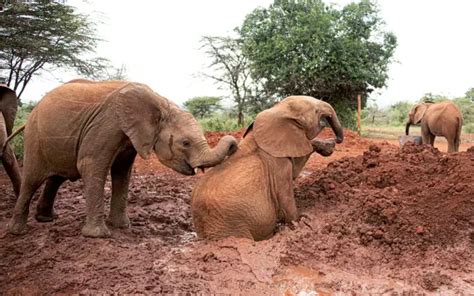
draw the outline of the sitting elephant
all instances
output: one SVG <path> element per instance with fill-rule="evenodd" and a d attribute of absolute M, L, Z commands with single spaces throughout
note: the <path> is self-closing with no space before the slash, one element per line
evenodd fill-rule
<path fill-rule="evenodd" d="M 313 140 L 321 130 L 320 119 L 325 118 L 336 135 L 336 143 L 343 142 L 343 130 L 334 110 L 328 103 L 306 96 L 290 96 L 273 107 L 258 114 L 254 122 L 247 131 L 236 152 L 225 161 L 208 172 L 197 183 L 192 194 L 192 207 L 193 221 L 199 238 L 217 239 L 229 236 L 242 237 L 257 240 L 267 239 L 273 235 L 277 222 L 282 221 L 288 223 L 298 218 L 293 189 L 293 181 L 299 174 L 312 153 L 316 151 L 323 155 L 330 155 L 335 143 Z"/>
<path fill-rule="evenodd" d="M 414 106 L 410 111 L 408 115 L 408 121 L 406 125 L 406 135 L 409 135 L 409 129 L 411 124 L 421 124 L 422 143 L 432 145 L 433 147 L 436 136 L 442 136 L 446 138 L 448 143 L 448 152 L 459 152 L 460 138 L 463 121 L 463 117 L 461 112 L 455 104 L 449 101 L 437 103 L 421 103 Z"/>
<path fill-rule="evenodd" d="M 13 150 L 7 142 L 7 138 L 11 135 L 17 110 L 17 97 L 14 91 L 7 86 L 0 83 L 0 156 L 3 165 L 12 183 L 15 194 L 18 198 L 21 182 L 21 177 L 19 167 Z"/>
<path fill-rule="evenodd" d="M 18 234 L 25 232 L 30 201 L 32 196 L 42 183 L 47 181 L 38 202 L 36 218 L 40 222 L 51 221 L 53 217 L 53 203 L 58 189 L 65 180 L 83 179 L 86 204 L 86 222 L 82 229 L 82 235 L 90 237 L 106 237 L 111 234 L 104 222 L 104 187 L 109 170 L 112 178 L 112 194 L 109 218 L 110 225 L 117 227 L 128 227 L 130 223 L 126 213 L 126 207 L 129 182 L 132 166 L 137 153 L 145 160 L 154 151 L 161 163 L 185 175 L 193 175 L 198 168 L 211 167 L 221 162 L 237 148 L 237 141 L 231 136 L 223 137 L 215 148 L 211 149 L 208 145 L 202 131 L 194 117 L 143 84 L 120 81 L 95 82 L 84 80 L 76 80 L 65 84 L 49 92 L 32 111 L 26 124 L 23 174 L 24 178 L 14 212 L 8 228 L 11 233 Z"/>

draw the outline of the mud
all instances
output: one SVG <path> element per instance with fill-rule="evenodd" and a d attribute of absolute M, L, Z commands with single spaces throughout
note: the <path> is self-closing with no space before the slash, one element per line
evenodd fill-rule
<path fill-rule="evenodd" d="M 468 295 L 474 293 L 474 155 L 474 147 L 465 152 L 447 155 L 429 147 L 407 144 L 402 150 L 388 142 L 359 139 L 357 134 L 347 132 L 345 142 L 328 159 L 314 154 L 296 185 L 296 199 L 303 217 L 291 226 L 281 225 L 272 239 L 256 243 L 247 240 L 230 238 L 215 242 L 196 240 L 190 216 L 190 194 L 193 184 L 200 176 L 184 177 L 162 166 L 156 159 L 137 160 L 131 185 L 128 211 L 132 226 L 128 229 L 114 229 L 112 239 L 87 239 L 79 234 L 85 218 L 81 182 L 66 183 L 60 190 L 55 208 L 59 218 L 52 223 L 38 223 L 30 216 L 28 234 L 21 236 L 6 234 L 6 225 L 14 205 L 14 195 L 7 182 L 0 182 L 0 290 L 2 294 L 37 294 L 70 293 L 105 294 L 115 293 L 176 294 L 310 295 Z M 215 143 L 223 134 L 207 134 L 210 143 Z M 109 181 L 106 190 L 107 205 L 111 194 Z M 329 131 L 321 134 L 321 138 L 330 138 L 333 134 Z M 240 138 L 242 131 L 233 135 Z"/>

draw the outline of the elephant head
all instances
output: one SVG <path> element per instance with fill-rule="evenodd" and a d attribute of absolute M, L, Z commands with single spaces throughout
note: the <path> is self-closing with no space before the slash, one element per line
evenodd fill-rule
<path fill-rule="evenodd" d="M 409 135 L 409 129 L 412 124 L 415 125 L 419 124 L 424 116 L 427 110 L 432 103 L 419 103 L 414 106 L 409 112 L 408 116 L 408 120 L 406 124 L 406 135 Z"/>
<path fill-rule="evenodd" d="M 142 158 L 147 159 L 152 149 L 163 164 L 185 175 L 195 175 L 195 169 L 215 166 L 224 160 L 226 156 L 232 154 L 237 148 L 237 140 L 231 136 L 223 137 L 215 148 L 210 148 L 196 119 L 189 113 L 182 110 L 177 106 L 159 95 L 146 86 L 138 84 L 129 84 L 119 90 L 115 102 L 115 113 L 122 131 L 127 135 L 135 149 Z"/>
<path fill-rule="evenodd" d="M 253 125 L 255 140 L 259 147 L 269 154 L 275 157 L 302 157 L 308 155 L 314 151 L 311 140 L 317 136 L 322 128 L 320 120 L 324 118 L 328 122 L 336 136 L 336 143 L 341 143 L 343 140 L 343 129 L 334 110 L 331 105 L 323 101 L 307 96 L 292 96 L 283 100 L 273 107 L 262 112 L 257 116 Z"/>
<path fill-rule="evenodd" d="M 13 151 L 7 143 L 8 136 L 12 133 L 12 131 L 17 110 L 17 97 L 14 91 L 7 86 L 0 83 L 0 154 L 0 158 L 9 177 L 12 182 L 16 197 L 19 195 L 21 181 L 21 177 L 17 161 Z"/>
<path fill-rule="evenodd" d="M 7 86 L 0 83 L 0 144 L 2 148 L 3 148 L 8 137 L 12 131 L 17 110 L 17 97 L 14 91 Z M 0 153 L 4 153 L 2 150 Z"/>

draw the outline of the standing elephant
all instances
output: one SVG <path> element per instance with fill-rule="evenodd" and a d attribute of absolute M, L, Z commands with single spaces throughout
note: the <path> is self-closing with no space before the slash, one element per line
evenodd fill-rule
<path fill-rule="evenodd" d="M 10 233 L 19 234 L 25 232 L 29 206 L 32 196 L 42 183 L 47 181 L 38 203 L 35 219 L 41 222 L 51 221 L 53 217 L 53 203 L 58 189 L 65 180 L 83 179 L 86 204 L 86 222 L 82 229 L 82 235 L 90 237 L 106 237 L 111 234 L 104 222 L 104 186 L 109 170 L 112 178 L 112 196 L 108 220 L 113 227 L 128 227 L 130 223 L 126 211 L 129 181 L 132 167 L 137 152 L 144 159 L 148 158 L 152 149 L 163 164 L 185 175 L 193 175 L 197 168 L 211 167 L 221 162 L 236 149 L 237 143 L 233 137 L 229 136 L 222 139 L 214 149 L 210 148 L 197 122 L 191 114 L 182 110 L 170 101 L 154 92 L 146 85 L 121 81 L 110 81 L 98 82 L 75 80 L 51 91 L 40 101 L 29 117 L 25 129 L 25 151 L 23 171 L 24 177 L 20 193 L 9 227 Z"/>
<path fill-rule="evenodd" d="M 10 145 L 6 141 L 9 135 L 11 135 L 17 110 L 17 97 L 14 91 L 5 85 L 0 84 L 0 157 L 4 167 L 12 183 L 15 194 L 18 197 L 20 191 L 21 177 L 18 164 L 14 153 Z"/>
<path fill-rule="evenodd" d="M 437 103 L 421 103 L 414 106 L 410 111 L 408 115 L 408 121 L 406 125 L 406 135 L 409 135 L 409 129 L 411 124 L 421 124 L 422 143 L 432 145 L 433 147 L 436 136 L 442 136 L 446 138 L 448 143 L 448 152 L 459 152 L 460 138 L 463 121 L 463 117 L 461 112 L 455 104 L 449 101 Z"/>
<path fill-rule="evenodd" d="M 254 122 L 239 145 L 237 152 L 222 163 L 211 170 L 199 180 L 192 193 L 192 206 L 193 222 L 199 237 L 217 239 L 229 236 L 243 237 L 258 240 L 266 239 L 273 235 L 277 222 L 282 221 L 288 223 L 298 218 L 293 189 L 293 181 L 299 174 L 313 151 L 326 155 L 324 145 L 321 150 L 321 141 L 314 139 L 321 130 L 320 120 L 325 118 L 336 135 L 336 143 L 343 142 L 343 130 L 335 112 L 328 103 L 306 96 L 292 96 L 285 99 L 273 107 L 258 114 Z"/>

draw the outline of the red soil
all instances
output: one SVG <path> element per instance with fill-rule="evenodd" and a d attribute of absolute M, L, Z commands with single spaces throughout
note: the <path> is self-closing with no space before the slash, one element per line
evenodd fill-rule
<path fill-rule="evenodd" d="M 190 214 L 190 191 L 199 176 L 185 177 L 171 171 L 152 158 L 146 161 L 137 158 L 131 186 L 128 210 L 132 226 L 125 230 L 113 229 L 113 237 L 109 239 L 87 239 L 80 235 L 85 206 L 81 182 L 67 183 L 60 190 L 55 208 L 59 218 L 52 223 L 38 223 L 30 217 L 28 234 L 21 236 L 6 234 L 6 225 L 14 205 L 13 194 L 8 182 L 0 182 L 0 290 L 4 294 L 99 293 L 194 294 L 297 295 L 365 294 L 414 295 L 434 293 L 438 295 L 469 295 L 474 291 L 474 166 L 474 150 L 447 155 L 429 147 L 408 145 L 401 150 L 385 141 L 362 140 L 354 132 L 346 132 L 344 144 L 338 146 L 331 157 L 312 156 L 296 185 L 296 199 L 303 218 L 290 227 L 281 225 L 272 239 L 256 243 L 241 239 L 230 238 L 217 242 L 196 241 Z M 217 142 L 223 133 L 206 134 L 212 145 Z M 331 131 L 324 131 L 319 137 L 333 137 Z M 105 196 L 110 199 L 110 186 L 108 182 Z"/>

